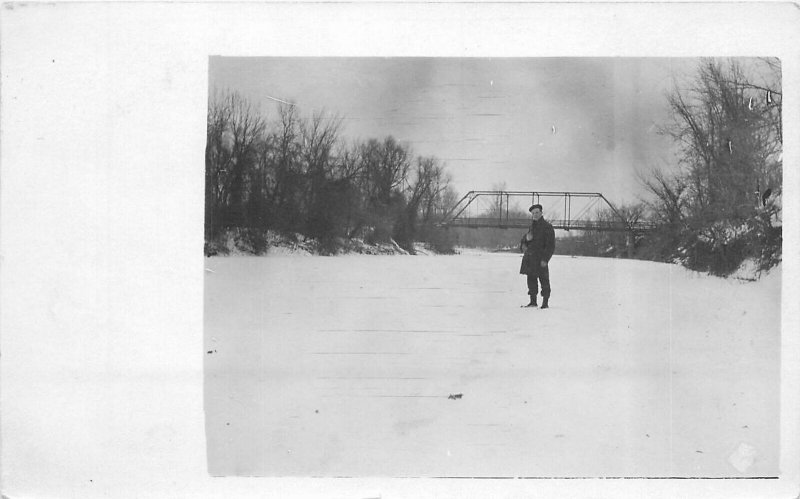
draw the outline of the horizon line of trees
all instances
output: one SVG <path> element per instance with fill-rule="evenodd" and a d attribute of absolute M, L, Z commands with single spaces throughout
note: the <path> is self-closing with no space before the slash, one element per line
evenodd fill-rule
<path fill-rule="evenodd" d="M 413 253 L 413 241 L 426 241 L 442 252 L 452 251 L 447 234 L 433 226 L 455 201 L 456 194 L 444 164 L 434 156 L 415 156 L 409 145 L 399 142 L 392 136 L 347 143 L 342 137 L 342 118 L 319 111 L 308 117 L 301 117 L 295 104 L 281 103 L 274 118 L 269 120 L 236 91 L 215 92 L 209 99 L 205 161 L 205 237 L 207 245 L 216 243 L 230 230 L 242 231 L 258 254 L 266 248 L 264 234 L 268 229 L 287 234 L 300 234 L 317 239 L 325 252 L 334 253 L 343 240 L 358 238 L 371 243 L 395 241 L 404 249 Z"/>

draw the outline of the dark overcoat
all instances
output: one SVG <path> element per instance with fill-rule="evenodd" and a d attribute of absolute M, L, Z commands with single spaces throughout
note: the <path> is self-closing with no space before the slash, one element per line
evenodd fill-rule
<path fill-rule="evenodd" d="M 555 236 L 553 226 L 542 217 L 538 221 L 533 221 L 528 233 L 532 234 L 532 239 L 528 242 L 526 238 L 527 233 L 523 235 L 520 245 L 520 251 L 524 251 L 519 274 L 549 275 L 548 266 L 542 267 L 540 261 L 549 262 L 554 252 L 555 246 Z"/>

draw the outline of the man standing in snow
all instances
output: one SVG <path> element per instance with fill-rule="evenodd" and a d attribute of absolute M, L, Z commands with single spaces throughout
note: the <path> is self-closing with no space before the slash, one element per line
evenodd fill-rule
<path fill-rule="evenodd" d="M 520 243 L 520 251 L 524 251 L 520 270 L 520 274 L 527 274 L 528 293 L 530 297 L 530 302 L 527 307 L 537 307 L 538 282 L 541 282 L 541 293 L 543 300 L 541 308 L 544 309 L 549 307 L 548 303 L 551 292 L 548 263 L 552 256 L 555 248 L 555 238 L 553 226 L 542 217 L 542 205 L 535 204 L 529 208 L 533 218 L 530 229 L 523 237 Z"/>

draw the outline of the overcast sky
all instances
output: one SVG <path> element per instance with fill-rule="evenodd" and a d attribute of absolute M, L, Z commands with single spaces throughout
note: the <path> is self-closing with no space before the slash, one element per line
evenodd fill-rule
<path fill-rule="evenodd" d="M 676 80 L 692 75 L 699 59 L 539 58 L 210 58 L 210 90 L 238 90 L 268 117 L 275 118 L 276 99 L 295 102 L 304 117 L 321 110 L 343 117 L 343 136 L 354 139 L 382 138 L 389 135 L 409 144 L 416 155 L 434 155 L 444 162 L 459 193 L 486 189 L 504 183 L 508 190 L 571 191 L 603 192 L 615 205 L 635 201 L 643 191 L 634 173 L 675 162 L 672 142 L 656 130 L 670 118 L 665 96 Z"/>

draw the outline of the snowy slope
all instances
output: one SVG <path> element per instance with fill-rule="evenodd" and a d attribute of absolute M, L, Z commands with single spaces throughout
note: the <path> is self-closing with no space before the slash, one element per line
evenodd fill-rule
<path fill-rule="evenodd" d="M 765 476 L 779 473 L 780 271 L 753 283 L 709 277 L 671 265 L 626 260 L 556 257 L 550 262 L 553 292 L 550 310 L 519 308 L 527 300 L 524 277 L 517 274 L 520 254 L 477 253 L 448 256 L 241 257 L 207 259 L 205 310 L 206 418 L 210 471 L 213 475 L 606 477 L 611 476 Z"/>

